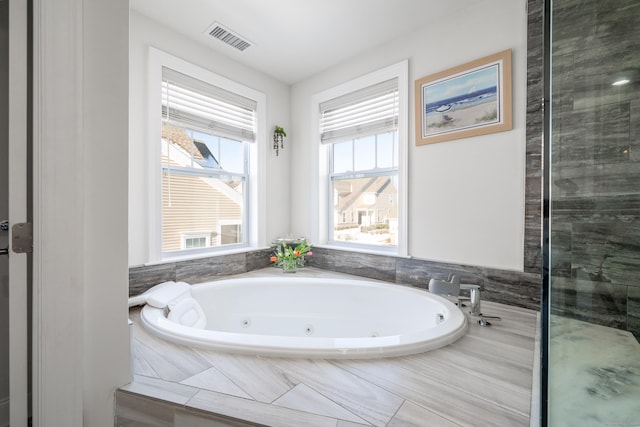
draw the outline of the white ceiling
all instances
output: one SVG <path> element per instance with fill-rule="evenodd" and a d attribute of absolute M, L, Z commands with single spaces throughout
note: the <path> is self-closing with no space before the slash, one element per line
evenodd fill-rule
<path fill-rule="evenodd" d="M 457 12 L 473 2 L 479 2 L 484 0 L 130 0 L 131 8 L 213 50 L 289 84 L 296 83 L 361 53 Z M 215 20 L 252 42 L 253 46 L 241 52 L 209 36 L 206 31 Z"/>

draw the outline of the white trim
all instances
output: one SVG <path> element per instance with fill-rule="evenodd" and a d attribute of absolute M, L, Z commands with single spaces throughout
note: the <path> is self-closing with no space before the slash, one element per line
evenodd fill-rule
<path fill-rule="evenodd" d="M 33 97 L 33 142 L 34 242 L 33 265 L 33 424 L 37 426 L 82 426 L 84 378 L 83 369 L 83 310 L 84 302 L 83 269 L 84 265 L 83 232 L 84 179 L 82 166 L 84 161 L 83 114 L 83 0 L 35 0 L 33 6 L 34 32 Z"/>
<path fill-rule="evenodd" d="M 399 204 L 398 211 L 399 225 L 398 230 L 397 255 L 403 257 L 408 256 L 408 214 L 409 210 L 408 201 L 409 194 L 408 183 L 408 160 L 409 138 L 408 130 L 409 126 L 409 96 L 408 61 L 402 61 L 398 66 L 399 92 L 400 96 L 399 104 L 398 131 L 398 154 L 399 158 L 398 184 Z"/>
<path fill-rule="evenodd" d="M 249 213 L 248 230 L 247 228 L 249 246 L 253 249 L 268 246 L 267 237 L 267 203 L 266 199 L 267 191 L 267 149 L 271 147 L 267 129 L 267 102 L 266 95 L 258 91 L 254 99 L 258 101 L 257 114 L 257 125 L 256 143 L 250 145 L 249 156 L 250 167 L 249 172 L 250 177 L 248 186 L 250 207 Z"/>
<path fill-rule="evenodd" d="M 199 259 L 209 258 L 213 255 L 210 253 L 202 253 L 195 250 L 193 252 L 189 251 L 182 251 L 186 253 L 173 256 L 169 259 L 158 262 L 150 262 L 136 266 L 136 267 L 145 266 L 164 265 L 168 263 L 174 262 L 187 261 Z M 247 254 L 247 248 L 245 247 L 240 248 L 230 245 L 230 247 L 222 251 L 215 253 L 215 256 L 221 256 L 237 254 Z M 264 247 L 252 248 L 252 250 L 261 250 L 270 249 L 272 246 L 262 246 Z"/>
<path fill-rule="evenodd" d="M 312 202 L 311 211 L 311 223 L 318 225 L 312 230 L 311 240 L 327 247 L 329 241 L 327 208 L 329 187 L 328 176 L 328 157 L 327 152 L 329 145 L 320 143 L 320 118 L 319 107 L 321 103 L 348 93 L 365 88 L 389 79 L 398 78 L 399 100 L 398 135 L 398 196 L 399 200 L 398 213 L 399 223 L 397 249 L 394 253 L 398 256 L 406 256 L 408 252 L 407 224 L 408 220 L 408 125 L 409 103 L 408 59 L 328 89 L 311 97 L 311 118 L 312 136 L 311 163 L 312 167 L 310 183 L 315 194 L 311 198 Z M 382 251 L 382 248 L 371 247 L 372 251 Z M 345 249 L 353 246 L 346 244 Z"/>
<path fill-rule="evenodd" d="M 266 149 L 267 145 L 266 112 L 266 98 L 265 94 L 150 46 L 149 51 L 147 127 L 147 158 L 149 162 L 148 175 L 149 236 L 148 247 L 148 263 L 156 263 L 181 257 L 175 253 L 163 254 L 161 248 L 161 161 L 160 156 L 161 130 L 158 124 L 160 115 L 159 110 L 161 102 L 162 66 L 167 67 L 256 101 L 257 124 L 256 143 L 249 143 L 249 182 L 247 186 L 249 215 L 246 233 L 248 247 L 255 248 L 266 245 Z M 211 250 L 210 255 L 218 254 L 218 251 Z"/>
<path fill-rule="evenodd" d="M 161 130 L 158 125 L 158 118 L 160 114 L 161 98 L 160 86 L 162 81 L 162 61 L 165 54 L 151 47 L 149 53 L 147 120 L 147 146 L 148 176 L 147 180 L 148 210 L 149 225 L 148 234 L 149 238 L 148 245 L 148 261 L 157 262 L 162 260 L 162 243 L 161 226 L 162 222 L 161 211 L 161 195 L 157 192 L 161 185 L 161 159 L 159 155 L 162 143 Z"/>

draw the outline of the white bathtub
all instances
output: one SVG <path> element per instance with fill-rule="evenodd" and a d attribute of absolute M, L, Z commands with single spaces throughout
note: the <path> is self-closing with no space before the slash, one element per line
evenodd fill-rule
<path fill-rule="evenodd" d="M 466 316 L 453 304 L 447 300 L 423 290 L 387 283 L 345 279 L 292 277 L 237 278 L 199 284 L 191 286 L 191 295 L 202 307 L 207 325 L 201 329 L 181 325 L 167 318 L 168 310 L 145 305 L 141 312 L 143 326 L 156 335 L 176 343 L 202 348 L 239 353 L 285 357 L 326 358 L 373 358 L 413 354 L 438 348 L 453 342 L 463 336 L 467 329 Z"/>

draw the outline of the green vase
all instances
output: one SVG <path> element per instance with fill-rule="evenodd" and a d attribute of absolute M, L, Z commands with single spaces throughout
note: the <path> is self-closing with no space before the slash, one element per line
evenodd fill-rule
<path fill-rule="evenodd" d="M 296 273 L 298 265 L 296 259 L 290 260 L 285 260 L 287 259 L 283 260 L 282 259 L 282 263 L 283 273 Z"/>

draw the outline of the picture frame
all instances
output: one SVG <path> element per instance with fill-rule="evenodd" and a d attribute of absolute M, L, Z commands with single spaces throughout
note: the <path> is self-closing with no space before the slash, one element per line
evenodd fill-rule
<path fill-rule="evenodd" d="M 512 130 L 512 93 L 511 70 L 511 48 L 419 79 L 415 81 L 415 131 L 416 145 L 422 145 Z"/>

